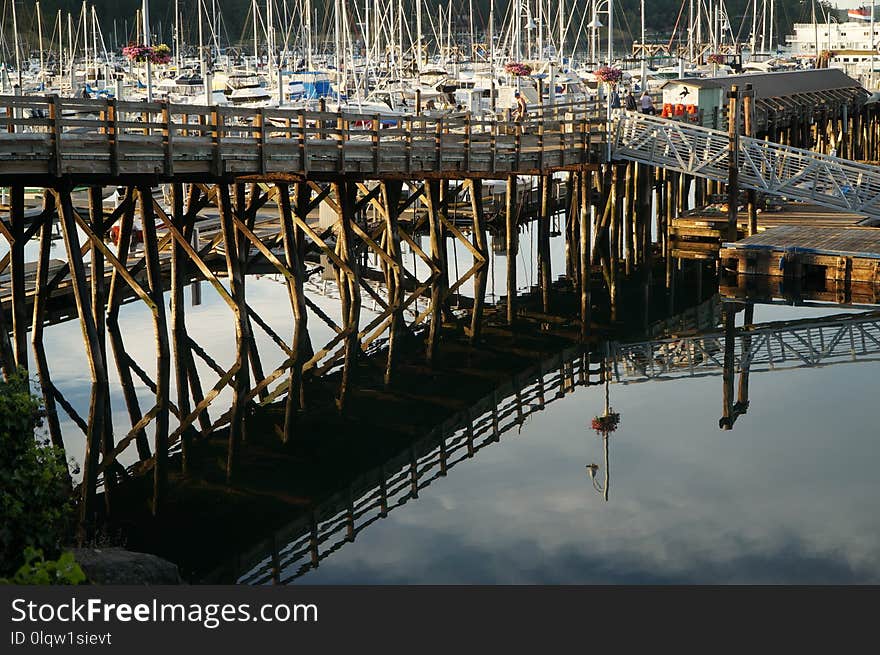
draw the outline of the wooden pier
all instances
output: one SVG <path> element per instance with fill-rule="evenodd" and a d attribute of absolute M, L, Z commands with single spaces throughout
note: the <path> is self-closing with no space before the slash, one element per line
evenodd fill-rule
<path fill-rule="evenodd" d="M 727 271 L 748 275 L 759 275 L 797 280 L 805 279 L 823 282 L 829 286 L 834 282 L 842 283 L 844 293 L 848 284 L 857 283 L 880 284 L 880 229 L 865 227 L 836 228 L 799 226 L 780 226 L 732 243 L 725 243 L 720 252 L 721 264 Z"/>
<path fill-rule="evenodd" d="M 696 203 L 721 190 L 717 180 L 700 179 L 703 173 L 631 161 L 607 161 L 607 127 L 596 105 L 542 107 L 526 121 L 479 121 L 469 117 L 410 117 L 45 98 L 0 97 L 0 185 L 9 187 L 9 203 L 0 230 L 10 249 L 0 268 L 0 359 L 4 374 L 33 362 L 45 400 L 47 429 L 55 445 L 64 446 L 60 417 L 65 413 L 82 432 L 86 444 L 79 506 L 86 535 L 101 515 L 116 517 L 117 497 L 134 480 L 149 487 L 151 514 L 161 516 L 169 502 L 169 478 L 191 474 L 196 451 L 214 435 L 223 435 L 223 478 L 228 485 L 243 475 L 241 453 L 254 415 L 283 401 L 283 419 L 276 438 L 283 445 L 303 438 L 303 421 L 314 405 L 308 391 L 314 381 L 332 379 L 332 410 L 343 416 L 356 396 L 366 363 L 381 370 L 382 387 L 395 388 L 406 341 L 419 340 L 422 371 L 440 367 L 443 328 L 454 324 L 463 342 L 477 348 L 492 322 L 503 325 L 515 341 L 519 324 L 527 319 L 516 265 L 505 268 L 503 304 L 489 313 L 486 295 L 490 263 L 489 220 L 495 215 L 498 251 L 517 261 L 524 206 L 534 211 L 537 308 L 543 325 L 571 331 L 581 345 L 596 339 L 596 299 L 601 297 L 609 326 L 623 326 L 628 301 L 635 297 L 642 321 L 651 303 L 675 305 L 689 276 L 701 287 L 707 266 L 684 271 L 674 266 L 673 222 Z M 54 384 L 43 336 L 47 323 L 76 318 L 92 386 L 87 413 L 72 406 Z M 224 350 L 235 355 L 230 365 L 200 345 L 183 301 L 185 285 L 200 280 L 227 308 L 236 337 Z M 277 274 L 284 285 L 291 315 L 286 335 L 273 331 L 248 300 L 247 277 L 257 271 Z M 155 330 L 155 358 L 145 367 L 132 359 L 118 324 L 124 303 L 138 303 Z M 318 273 L 332 279 L 338 294 L 333 313 L 320 309 L 306 286 Z M 564 238 L 564 293 L 553 283 L 550 241 L 553 232 Z M 128 420 L 123 426 L 111 424 L 111 366 L 115 366 Z M 254 336 L 260 330 L 276 348 L 273 370 L 266 370 Z M 448 251 L 450 242 L 469 252 L 469 267 L 461 272 Z M 309 325 L 318 320 L 333 334 L 327 343 L 315 343 Z M 486 180 L 497 180 L 504 187 L 490 213 Z M 41 205 L 31 207 L 25 200 L 25 187 L 43 187 Z M 119 200 L 105 208 L 105 188 L 117 187 Z M 649 281 L 665 266 L 666 278 L 658 293 Z M 474 288 L 473 297 L 455 306 L 464 285 Z M 135 392 L 136 380 L 151 391 L 146 401 Z M 24 256 L 30 242 L 37 246 L 35 261 Z M 65 248 L 53 257 L 51 246 L 59 237 Z M 376 305 L 372 316 L 362 311 L 365 301 Z M 164 184 L 166 199 L 153 195 Z M 553 314 L 562 308 L 563 324 Z"/>

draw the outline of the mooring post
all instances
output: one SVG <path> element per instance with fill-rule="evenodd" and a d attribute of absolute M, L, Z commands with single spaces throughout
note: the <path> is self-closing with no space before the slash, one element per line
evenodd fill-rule
<path fill-rule="evenodd" d="M 741 349 L 740 366 L 740 374 L 737 395 L 737 400 L 734 406 L 735 410 L 738 414 L 742 414 L 747 411 L 749 404 L 749 370 L 750 352 L 752 344 L 752 338 L 748 329 L 753 324 L 754 318 L 754 304 L 750 303 L 745 305 L 744 313 L 743 332 Z"/>
<path fill-rule="evenodd" d="M 425 185 L 425 200 L 431 248 L 431 260 L 435 270 L 432 278 L 430 308 L 431 319 L 428 328 L 428 336 L 426 346 L 426 359 L 429 364 L 433 363 L 439 343 L 442 314 L 442 298 L 445 258 L 443 254 L 444 245 L 440 223 L 440 182 L 436 180 L 428 180 Z"/>
<path fill-rule="evenodd" d="M 733 242 L 737 240 L 738 206 L 739 186 L 738 182 L 739 176 L 739 103 L 740 97 L 738 85 L 732 85 L 728 95 L 728 135 L 729 139 L 728 148 L 728 180 L 727 185 L 728 207 L 727 240 Z"/>
<path fill-rule="evenodd" d="M 755 137 L 754 112 L 754 98 L 755 94 L 751 84 L 746 84 L 743 98 L 744 132 L 747 137 Z M 747 192 L 747 217 L 748 221 L 747 234 L 751 236 L 757 233 L 757 212 L 756 193 L 754 189 L 749 189 Z"/>
<path fill-rule="evenodd" d="M 724 344 L 723 376 L 723 400 L 722 417 L 719 421 L 719 427 L 724 430 L 732 429 L 735 418 L 733 404 L 733 393 L 735 366 L 735 306 L 731 303 L 725 303 L 722 310 L 725 331 Z"/>

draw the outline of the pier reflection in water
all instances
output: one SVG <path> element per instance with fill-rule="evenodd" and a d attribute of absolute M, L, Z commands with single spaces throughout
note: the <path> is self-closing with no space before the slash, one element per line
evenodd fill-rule
<path fill-rule="evenodd" d="M 876 430 L 866 405 L 880 352 L 880 312 L 795 317 L 802 311 L 737 303 L 723 305 L 720 329 L 679 339 L 609 344 L 610 357 L 564 352 L 543 377 L 529 371 L 502 392 L 468 413 L 468 421 L 436 430 L 415 457 L 388 459 L 371 485 L 361 478 L 353 483 L 354 502 L 330 501 L 238 560 L 240 582 L 403 582 L 855 582 L 877 580 L 880 532 L 871 501 L 880 486 L 876 473 Z M 593 434 L 589 417 L 607 413 L 612 402 L 622 415 L 619 431 Z M 730 438 L 718 430 L 718 397 L 724 398 L 722 427 L 729 429 L 748 406 L 750 368 L 753 406 Z M 656 354 L 653 369 L 634 356 L 649 350 Z M 739 377 L 737 401 L 732 405 L 731 371 Z M 609 494 L 611 464 L 615 470 L 614 494 Z M 729 327 L 738 314 L 746 323 L 741 327 Z M 604 370 L 611 384 L 601 391 Z M 609 462 L 610 441 L 615 441 L 613 462 Z M 632 384 L 664 380 L 675 384 Z M 595 503 L 605 496 L 607 510 Z"/>
<path fill-rule="evenodd" d="M 456 328 L 441 332 L 433 365 L 426 368 L 423 337 L 402 349 L 393 394 L 385 387 L 382 343 L 365 354 L 342 419 L 333 406 L 340 372 L 327 369 L 324 389 L 313 387 L 309 414 L 299 418 L 297 443 L 279 450 L 277 434 L 284 429 L 285 398 L 251 418 L 241 471 L 250 471 L 230 492 L 223 479 L 223 448 L 206 443 L 192 479 L 172 475 L 172 509 L 165 525 L 133 514 L 125 528 L 131 547 L 140 545 L 175 558 L 193 581 L 290 582 L 846 582 L 877 580 L 880 528 L 870 501 L 879 489 L 871 388 L 880 351 L 880 319 L 871 312 L 829 317 L 829 310 L 748 304 L 742 294 L 733 302 L 721 302 L 707 281 L 696 288 L 675 285 L 687 277 L 673 272 L 670 291 L 642 275 L 622 286 L 617 323 L 606 324 L 604 342 L 578 346 L 577 301 L 568 304 L 560 287 L 550 316 L 524 296 L 516 332 L 492 320 L 491 304 L 500 298 L 494 278 L 505 279 L 504 256 L 495 256 L 486 276 L 488 311 L 481 344 L 469 350 L 466 335 Z M 188 345 L 204 350 L 198 370 L 222 378 L 225 349 L 235 336 L 215 296 L 189 314 Z M 122 358 L 133 369 L 142 403 L 153 397 L 138 363 L 152 358 L 151 334 L 137 313 L 121 312 L 120 329 L 126 338 Z M 56 386 L 73 409 L 89 405 L 76 364 L 64 357 L 64 339 L 47 339 Z M 264 309 L 251 318 L 278 332 L 289 318 L 272 308 L 287 287 L 267 277 L 248 280 L 249 302 Z M 268 331 L 256 331 L 256 349 L 268 371 L 284 358 Z M 607 414 L 612 405 L 622 415 L 618 430 L 596 435 L 590 417 Z M 334 282 L 319 282 L 309 290 L 317 309 L 332 312 L 321 293 L 334 294 Z M 465 301 L 451 307 L 466 325 L 471 282 L 460 287 Z M 335 336 L 314 319 L 309 330 L 316 345 Z M 520 280 L 537 279 L 537 272 L 521 261 Z M 468 270 L 467 252 L 457 252 L 463 269 Z M 213 406 L 228 407 L 228 398 L 219 395 Z M 129 399 L 112 397 L 115 412 Z M 858 362 L 852 366 L 824 368 L 834 362 Z M 675 384 L 634 384 L 673 379 Z M 608 302 L 596 293 L 597 307 Z M 209 351 L 220 361 L 211 367 Z M 426 298 L 417 313 L 430 308 Z"/>

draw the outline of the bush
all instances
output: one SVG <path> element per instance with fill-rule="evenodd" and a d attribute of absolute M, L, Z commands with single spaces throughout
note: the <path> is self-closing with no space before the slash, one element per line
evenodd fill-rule
<path fill-rule="evenodd" d="M 11 579 L 0 578 L 0 584 L 33 585 L 79 585 L 86 581 L 86 576 L 72 554 L 68 552 L 63 553 L 57 560 L 45 560 L 42 550 L 27 547 L 24 554 L 25 562 Z"/>
<path fill-rule="evenodd" d="M 35 561 L 35 556 L 27 560 L 26 549 L 33 549 L 27 553 L 39 551 L 51 559 L 58 557 L 63 543 L 68 539 L 73 523 L 73 506 L 69 486 L 69 474 L 63 451 L 50 445 L 47 439 L 35 436 L 35 429 L 41 426 L 41 401 L 30 392 L 29 382 L 25 373 L 21 371 L 5 382 L 0 379 L 0 516 L 4 517 L 0 525 L 0 576 L 14 575 L 24 564 Z"/>

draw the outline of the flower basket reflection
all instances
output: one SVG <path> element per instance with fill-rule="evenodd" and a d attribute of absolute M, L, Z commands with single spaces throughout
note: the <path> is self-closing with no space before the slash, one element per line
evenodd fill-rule
<path fill-rule="evenodd" d="M 532 74 L 532 69 L 529 65 L 519 62 L 508 62 L 504 68 L 505 72 L 516 77 L 526 77 Z"/>
<path fill-rule="evenodd" d="M 599 80 L 608 84 L 614 85 L 620 82 L 623 76 L 623 71 L 619 68 L 608 66 L 602 66 L 594 71 L 594 76 Z"/>
<path fill-rule="evenodd" d="M 619 426 L 620 420 L 620 413 L 609 411 L 604 414 L 599 416 L 594 416 L 591 423 L 591 428 L 599 434 L 602 435 L 608 434 L 616 431 Z"/>

